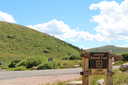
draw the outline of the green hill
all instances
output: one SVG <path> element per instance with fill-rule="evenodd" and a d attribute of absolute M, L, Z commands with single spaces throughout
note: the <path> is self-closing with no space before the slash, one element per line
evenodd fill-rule
<path fill-rule="evenodd" d="M 44 33 L 39 32 L 27 27 L 15 24 L 4 22 L 0 22 L 0 62 L 4 63 L 5 65 L 5 61 L 6 62 L 10 63 L 9 62 L 15 59 L 24 59 L 30 57 L 38 58 L 42 59 L 42 63 L 44 58 L 60 59 L 69 58 L 80 58 L 79 53 L 79 48 L 76 47 L 70 44 L 56 38 L 52 36 L 48 35 Z"/>
<path fill-rule="evenodd" d="M 99 52 L 112 50 L 113 53 L 121 54 L 122 53 L 128 53 L 128 48 L 119 47 L 111 45 L 106 45 L 108 46 L 104 46 L 95 48 L 88 49 L 88 51 L 95 52 Z"/>

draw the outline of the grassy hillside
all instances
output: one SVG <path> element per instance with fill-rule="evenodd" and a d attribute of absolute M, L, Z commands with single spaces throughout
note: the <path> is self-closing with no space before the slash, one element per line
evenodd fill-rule
<path fill-rule="evenodd" d="M 11 60 L 18 59 L 22 59 L 30 57 L 36 58 L 40 58 L 40 61 L 42 58 L 42 63 L 44 58 L 46 59 L 47 58 L 59 59 L 68 58 L 79 58 L 79 49 L 76 47 L 72 45 L 60 40 L 56 38 L 40 32 L 38 32 L 27 27 L 15 24 L 13 24 L 5 22 L 0 22 L 0 62 L 2 62 L 2 64 L 6 64 L 4 63 L 6 62 L 10 63 Z"/>
<path fill-rule="evenodd" d="M 108 45 L 108 46 L 99 47 L 90 49 L 88 49 L 88 51 L 101 52 L 99 51 L 103 52 L 101 51 L 107 51 L 112 50 L 113 53 L 118 53 L 119 54 L 124 53 L 128 53 L 128 48 L 118 47 L 112 45 Z"/>

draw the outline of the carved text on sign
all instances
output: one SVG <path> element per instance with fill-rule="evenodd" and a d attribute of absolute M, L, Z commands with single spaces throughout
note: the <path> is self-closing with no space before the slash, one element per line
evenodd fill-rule
<path fill-rule="evenodd" d="M 106 53 L 91 53 L 89 59 L 89 68 L 92 69 L 101 69 L 109 67 L 108 66 L 108 54 Z"/>

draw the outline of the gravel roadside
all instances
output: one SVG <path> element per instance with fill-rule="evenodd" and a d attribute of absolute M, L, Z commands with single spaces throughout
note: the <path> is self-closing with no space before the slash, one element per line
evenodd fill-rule
<path fill-rule="evenodd" d="M 78 74 L 71 74 L 69 75 L 59 75 L 49 76 L 45 76 L 31 77 L 20 78 L 5 80 L 0 80 L 0 85 L 46 85 L 48 83 L 52 84 L 53 83 L 60 81 L 66 81 L 78 79 L 80 78 L 80 75 Z"/>

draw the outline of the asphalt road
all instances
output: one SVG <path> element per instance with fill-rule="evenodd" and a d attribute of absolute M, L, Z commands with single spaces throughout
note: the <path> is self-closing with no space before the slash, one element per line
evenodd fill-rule
<path fill-rule="evenodd" d="M 21 78 L 26 77 L 41 76 L 45 76 L 60 75 L 75 74 L 81 74 L 79 73 L 83 70 L 80 68 L 73 68 L 69 69 L 60 69 L 46 70 L 41 70 L 27 71 L 0 71 L 0 80 L 10 79 Z M 118 66 L 114 66 L 113 69 L 117 69 L 120 67 Z"/>
<path fill-rule="evenodd" d="M 74 68 L 70 69 L 59 69 L 45 70 L 41 70 L 27 71 L 1 71 L 0 74 L 0 80 L 10 79 L 19 78 L 27 77 L 40 76 L 47 76 L 58 75 L 73 74 L 79 74 L 81 72 L 81 68 Z"/>

